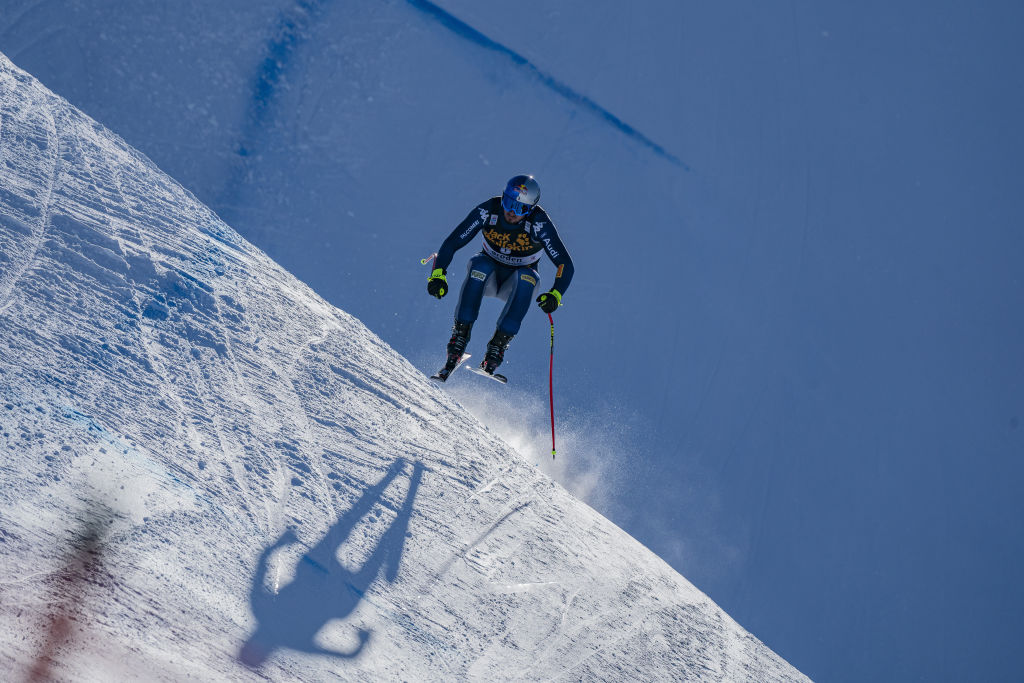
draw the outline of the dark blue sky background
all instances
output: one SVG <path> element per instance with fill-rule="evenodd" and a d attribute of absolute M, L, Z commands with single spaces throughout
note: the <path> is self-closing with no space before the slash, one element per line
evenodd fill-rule
<path fill-rule="evenodd" d="M 577 266 L 577 278 L 557 315 L 557 377 L 567 483 L 586 481 L 591 502 L 706 592 L 745 627 L 812 678 L 823 680 L 1011 680 L 1020 676 L 1011 649 L 1024 633 L 1024 597 L 1019 580 L 1024 512 L 1024 288 L 1021 281 L 1024 131 L 1024 6 L 1009 2 L 559 2 L 525 0 L 515 6 L 467 1 L 343 3 L 329 0 L 148 3 L 0 0 L 0 51 L 148 155 L 246 236 L 334 304 L 354 314 L 425 372 L 440 362 L 455 302 L 428 300 L 419 263 L 470 208 L 520 171 L 534 172 Z M 506 368 L 514 383 L 501 395 L 467 377 L 451 390 L 469 401 L 486 391 L 485 413 L 519 428 L 529 449 L 545 454 L 547 323 L 536 312 L 511 347 Z"/>

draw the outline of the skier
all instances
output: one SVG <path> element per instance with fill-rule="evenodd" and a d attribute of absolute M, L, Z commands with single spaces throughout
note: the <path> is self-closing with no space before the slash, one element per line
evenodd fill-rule
<path fill-rule="evenodd" d="M 483 250 L 470 259 L 456 310 L 452 334 L 447 346 L 447 362 L 434 378 L 444 382 L 462 359 L 484 295 L 492 296 L 506 301 L 480 367 L 488 374 L 504 382 L 504 376 L 493 374 L 502 361 L 508 345 L 519 330 L 540 277 L 536 266 L 544 250 L 557 269 L 552 287 L 535 300 L 548 315 L 558 308 L 573 276 L 573 263 L 548 215 L 539 205 L 540 187 L 531 175 L 517 175 L 509 180 L 502 195 L 490 198 L 473 209 L 445 240 L 438 251 L 427 287 L 428 293 L 440 299 L 448 292 L 447 270 L 456 251 L 470 242 L 478 233 L 483 232 Z"/>

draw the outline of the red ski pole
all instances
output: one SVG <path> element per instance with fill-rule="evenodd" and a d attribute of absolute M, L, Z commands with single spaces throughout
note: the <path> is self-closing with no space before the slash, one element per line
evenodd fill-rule
<path fill-rule="evenodd" d="M 552 444 L 552 458 L 555 459 L 556 452 L 555 443 L 554 403 L 553 392 L 553 360 L 554 338 L 554 328 L 553 319 L 550 313 L 548 313 L 551 329 L 550 355 L 549 372 L 549 389 L 551 420 Z"/>

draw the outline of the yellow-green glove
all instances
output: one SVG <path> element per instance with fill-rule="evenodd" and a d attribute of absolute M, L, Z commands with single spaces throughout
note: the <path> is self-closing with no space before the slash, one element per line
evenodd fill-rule
<path fill-rule="evenodd" d="M 548 292 L 541 294 L 536 300 L 540 308 L 546 313 L 551 314 L 561 305 L 561 293 L 557 290 L 553 289 Z"/>
<path fill-rule="evenodd" d="M 439 299 L 445 296 L 448 290 L 446 278 L 446 270 L 437 267 L 432 273 L 428 281 L 427 290 L 429 294 Z"/>

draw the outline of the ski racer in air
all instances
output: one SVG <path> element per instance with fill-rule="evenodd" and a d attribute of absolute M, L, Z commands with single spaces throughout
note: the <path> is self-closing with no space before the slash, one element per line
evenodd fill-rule
<path fill-rule="evenodd" d="M 440 299 L 445 296 L 449 288 L 446 278 L 447 271 L 456 251 L 465 246 L 479 233 L 483 235 L 482 251 L 470 259 L 456 309 L 452 334 L 447 346 L 447 362 L 434 378 L 444 382 L 462 359 L 484 295 L 505 300 L 505 306 L 497 321 L 495 332 L 487 346 L 481 369 L 501 381 L 505 378 L 493 372 L 502 363 L 507 346 L 518 332 L 540 278 L 537 266 L 544 251 L 557 269 L 551 288 L 535 300 L 545 313 L 553 313 L 562 303 L 562 298 L 572 279 L 574 271 L 573 263 L 551 220 L 539 203 L 540 187 L 531 175 L 517 175 L 509 180 L 502 195 L 490 198 L 474 208 L 443 242 L 437 254 L 427 287 L 428 293 Z"/>

